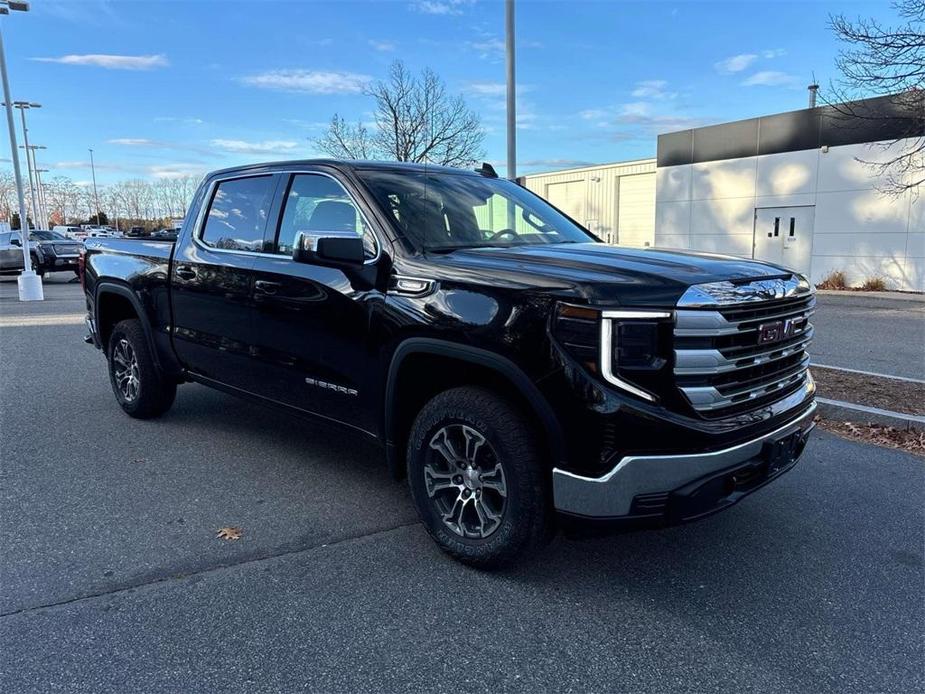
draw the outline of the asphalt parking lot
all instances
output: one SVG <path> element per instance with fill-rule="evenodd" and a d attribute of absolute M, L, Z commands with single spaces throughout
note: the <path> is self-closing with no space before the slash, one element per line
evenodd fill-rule
<path fill-rule="evenodd" d="M 822 293 L 817 296 L 817 312 L 812 319 L 816 332 L 812 348 L 812 358 L 815 363 L 925 380 L 925 295 L 895 295 L 871 296 L 853 292 Z"/>
<path fill-rule="evenodd" d="M 161 420 L 142 422 L 126 418 L 113 400 L 101 355 L 83 343 L 81 288 L 53 275 L 42 304 L 18 304 L 15 282 L 0 281 L 0 676 L 4 692 L 63 691 L 121 692 L 176 691 L 567 691 L 910 692 L 925 689 L 925 565 L 925 469 L 921 458 L 817 433 L 799 466 L 775 483 L 727 512 L 688 526 L 589 539 L 556 538 L 542 555 L 501 573 L 479 573 L 444 557 L 417 524 L 405 486 L 390 480 L 376 452 L 343 436 L 192 384 L 181 387 L 175 407 Z M 238 542 L 216 540 L 216 529 L 231 524 L 245 529 Z M 822 301 L 817 325 L 839 325 Z"/>

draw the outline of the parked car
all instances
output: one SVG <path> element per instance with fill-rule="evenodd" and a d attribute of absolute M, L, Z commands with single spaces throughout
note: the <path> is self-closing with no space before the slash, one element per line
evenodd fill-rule
<path fill-rule="evenodd" d="M 104 351 L 116 401 L 130 417 L 153 418 L 170 409 L 179 383 L 193 381 L 331 424 L 379 444 L 393 473 L 405 472 L 419 516 L 435 542 L 457 559 L 479 566 L 497 565 L 535 547 L 550 535 L 557 517 L 668 524 L 697 519 L 737 502 L 796 465 L 813 426 L 815 385 L 808 370 L 814 290 L 805 277 L 766 262 L 704 254 L 610 247 L 541 198 L 483 166 L 477 173 L 434 166 L 321 160 L 232 168 L 205 177 L 175 244 L 88 239 L 83 277 L 88 307 L 88 340 Z"/>
<path fill-rule="evenodd" d="M 81 226 L 70 226 L 58 225 L 53 227 L 53 231 L 63 234 L 67 238 L 75 240 L 82 240 L 87 237 L 87 233 Z"/>
<path fill-rule="evenodd" d="M 178 230 L 174 229 L 161 229 L 152 233 L 150 237 L 161 240 L 176 240 L 178 236 Z"/>
<path fill-rule="evenodd" d="M 54 231 L 44 230 L 33 230 L 30 234 L 30 242 L 34 242 L 38 262 L 35 268 L 37 274 L 42 275 L 47 272 L 68 271 L 77 273 L 79 254 L 83 244 Z"/>
<path fill-rule="evenodd" d="M 126 236 L 131 237 L 138 237 L 147 235 L 146 229 L 142 226 L 132 226 L 128 232 L 127 232 Z"/>
<path fill-rule="evenodd" d="M 24 262 L 21 238 L 18 231 L 6 231 L 0 233 L 0 274 L 9 274 L 22 272 L 24 268 Z M 38 258 L 35 249 L 36 245 L 34 242 L 30 244 L 30 252 L 33 268 L 38 264 Z"/>

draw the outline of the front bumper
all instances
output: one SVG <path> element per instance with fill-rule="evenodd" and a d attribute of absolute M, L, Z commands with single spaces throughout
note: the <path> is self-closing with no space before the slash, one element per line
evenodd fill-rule
<path fill-rule="evenodd" d="M 814 402 L 801 415 L 775 430 L 735 446 L 705 453 L 625 456 L 607 473 L 598 477 L 587 477 L 558 468 L 553 469 L 553 490 L 555 510 L 569 515 L 600 519 L 660 518 L 668 522 L 691 520 L 728 506 L 792 467 L 798 460 L 814 423 L 816 406 Z"/>

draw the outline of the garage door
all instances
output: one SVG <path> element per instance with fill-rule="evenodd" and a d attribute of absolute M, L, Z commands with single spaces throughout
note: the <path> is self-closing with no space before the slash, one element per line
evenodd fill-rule
<path fill-rule="evenodd" d="M 617 183 L 617 201 L 618 217 L 617 221 L 618 243 L 625 246 L 641 247 L 654 245 L 656 178 L 654 174 L 640 174 L 619 177 Z"/>
<path fill-rule="evenodd" d="M 547 184 L 546 193 L 546 199 L 553 205 L 574 219 L 580 224 L 585 224 L 585 203 L 586 185 L 584 179 L 565 182 Z"/>

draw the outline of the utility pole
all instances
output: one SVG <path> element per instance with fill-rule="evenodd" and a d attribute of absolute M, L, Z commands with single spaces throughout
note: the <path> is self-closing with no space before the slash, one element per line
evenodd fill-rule
<path fill-rule="evenodd" d="M 11 97 L 5 57 L 5 48 L 0 30 L 0 80 L 2 84 L 11 148 L 11 155 L 20 213 L 22 245 L 24 264 L 24 269 L 18 280 L 18 292 L 20 301 L 44 300 L 44 296 L 41 278 L 33 271 L 29 249 L 29 234 L 26 207 L 19 162 L 19 158 L 13 114 Z M 0 5 L 0 15 L 9 14 L 10 11 L 28 11 L 29 7 L 28 3 L 15 0 L 1 0 Z"/>
<path fill-rule="evenodd" d="M 95 173 L 95 167 L 93 153 L 93 149 L 89 147 L 92 177 L 97 220 L 96 225 L 101 226 L 100 213 L 100 208 Z"/>

